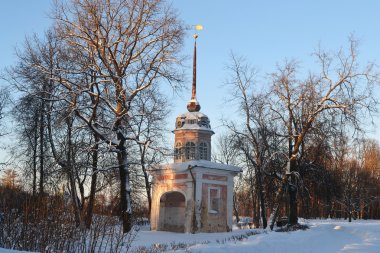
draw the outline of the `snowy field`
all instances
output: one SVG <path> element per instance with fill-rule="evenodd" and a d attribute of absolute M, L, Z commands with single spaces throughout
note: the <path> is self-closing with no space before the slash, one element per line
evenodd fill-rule
<path fill-rule="evenodd" d="M 230 233 L 218 233 L 182 234 L 166 232 L 162 232 L 140 231 L 137 236 L 133 244 L 134 247 L 145 246 L 150 246 L 153 244 L 160 244 L 185 243 L 193 245 L 186 250 L 178 250 L 174 252 L 213 253 L 222 253 L 226 252 L 241 253 L 298 253 L 334 253 L 338 252 L 347 253 L 380 253 L 380 221 L 354 221 L 351 223 L 341 220 L 307 220 L 302 222 L 310 226 L 310 229 L 304 231 L 286 232 L 275 232 L 259 230 L 235 230 Z M 242 240 L 237 240 L 231 239 L 231 237 L 253 232 L 261 233 L 254 235 Z M 0 249 L 0 253 L 14 253 L 20 251 L 13 251 Z"/>

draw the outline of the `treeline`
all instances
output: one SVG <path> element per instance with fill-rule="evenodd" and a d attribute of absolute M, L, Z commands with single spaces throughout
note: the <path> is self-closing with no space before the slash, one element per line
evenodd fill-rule
<path fill-rule="evenodd" d="M 298 217 L 349 218 L 380 218 L 379 213 L 380 190 L 379 186 L 380 168 L 380 151 L 378 141 L 363 138 L 373 114 L 377 112 L 378 102 L 374 90 L 379 84 L 379 76 L 374 64 L 360 65 L 358 58 L 357 40 L 349 38 L 348 49 L 332 53 L 319 49 L 314 55 L 320 69 L 304 74 L 300 65 L 295 61 L 284 62 L 276 71 L 270 74 L 261 82 L 256 70 L 243 58 L 232 55 L 226 85 L 230 85 L 231 93 L 230 101 L 238 106 L 239 114 L 224 122 L 228 130 L 218 144 L 220 152 L 215 158 L 220 161 L 237 164 L 244 168 L 244 172 L 240 179 L 236 181 L 235 204 L 235 215 L 253 216 L 257 226 L 273 227 L 276 220 L 285 216 L 289 225 L 297 225 Z"/>
<path fill-rule="evenodd" d="M 309 151 L 307 156 L 298 162 L 297 169 L 299 173 L 296 184 L 298 201 L 297 206 L 299 216 L 305 218 L 339 218 L 348 220 L 357 219 L 380 219 L 380 148 L 378 142 L 371 140 L 363 140 L 362 145 L 366 146 L 364 153 L 364 160 L 359 160 L 351 157 L 352 154 L 345 154 L 343 159 L 334 158 L 327 152 L 322 152 L 314 147 Z M 252 174 L 253 166 L 246 161 L 242 164 L 246 170 L 236 182 L 235 199 L 235 215 L 253 217 L 255 226 L 259 227 L 263 225 L 260 215 L 260 201 L 257 191 L 257 175 Z M 262 183 L 263 187 L 265 206 L 265 216 L 269 217 L 276 201 L 276 191 L 281 185 L 281 180 L 278 175 L 283 172 L 283 166 L 287 164 L 285 160 L 273 161 L 281 166 L 268 166 L 264 172 Z M 278 220 L 288 216 L 289 209 L 286 189 L 282 197 L 278 215 Z"/>

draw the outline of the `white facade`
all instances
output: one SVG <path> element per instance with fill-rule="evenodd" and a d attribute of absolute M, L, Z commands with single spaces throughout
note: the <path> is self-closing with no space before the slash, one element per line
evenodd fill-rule
<path fill-rule="evenodd" d="M 167 164 L 151 170 L 153 177 L 152 210 L 151 211 L 151 230 L 160 230 L 191 233 L 200 232 L 221 232 L 230 231 L 232 227 L 233 207 L 233 177 L 241 171 L 239 167 L 220 164 L 204 160 L 195 160 L 182 163 Z M 164 196 L 174 195 L 183 194 L 183 199 L 176 197 L 177 202 L 168 203 Z"/>

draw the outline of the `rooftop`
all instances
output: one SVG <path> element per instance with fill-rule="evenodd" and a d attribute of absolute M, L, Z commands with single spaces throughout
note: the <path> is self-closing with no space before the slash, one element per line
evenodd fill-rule
<path fill-rule="evenodd" d="M 178 172 L 189 170 L 188 169 L 190 165 L 193 168 L 199 167 L 212 169 L 226 171 L 232 172 L 239 173 L 242 171 L 240 167 L 235 166 L 231 165 L 217 163 L 206 160 L 192 160 L 188 161 L 179 163 L 173 163 L 160 165 L 154 168 L 151 169 L 154 170 L 174 170 Z"/>

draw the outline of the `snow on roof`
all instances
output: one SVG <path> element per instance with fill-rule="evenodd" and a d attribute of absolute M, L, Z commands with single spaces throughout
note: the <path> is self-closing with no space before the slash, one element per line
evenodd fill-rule
<path fill-rule="evenodd" d="M 209 118 L 204 114 L 200 112 L 188 112 L 178 115 L 176 119 L 176 129 L 173 131 L 180 130 L 200 130 L 210 132 L 211 134 L 215 134 L 214 133 L 211 128 Z"/>
<path fill-rule="evenodd" d="M 177 116 L 178 119 L 178 117 L 190 119 L 195 119 L 205 117 L 209 118 L 208 117 L 208 116 L 201 112 L 187 112 L 182 114 L 181 114 Z"/>
<path fill-rule="evenodd" d="M 177 129 L 173 130 L 174 132 L 180 130 L 201 130 L 210 132 L 215 133 L 209 128 L 204 126 L 200 126 L 197 124 L 186 124 L 186 122 L 183 126 Z"/>
<path fill-rule="evenodd" d="M 175 170 L 179 172 L 182 171 L 186 171 L 189 167 L 190 166 L 193 168 L 199 167 L 212 169 L 228 171 L 237 173 L 242 172 L 241 168 L 236 166 L 217 163 L 205 160 L 190 160 L 192 161 L 188 161 L 180 163 L 175 163 L 159 165 L 156 169 L 165 170 Z"/>

